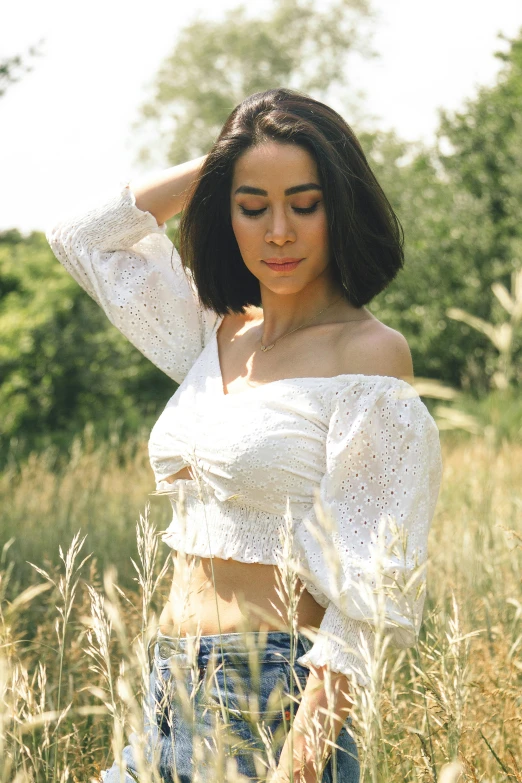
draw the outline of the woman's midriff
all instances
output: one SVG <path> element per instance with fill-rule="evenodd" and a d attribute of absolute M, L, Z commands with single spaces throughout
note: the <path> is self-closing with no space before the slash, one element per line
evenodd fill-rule
<path fill-rule="evenodd" d="M 202 635 L 251 631 L 288 630 L 287 608 L 277 593 L 279 568 L 273 565 L 241 562 L 230 559 L 205 558 L 174 552 L 174 577 L 168 601 L 160 616 L 159 626 L 162 633 L 172 636 L 197 635 L 199 626 Z M 296 609 L 297 626 L 319 627 L 325 611 L 297 580 L 296 594 L 299 598 Z"/>

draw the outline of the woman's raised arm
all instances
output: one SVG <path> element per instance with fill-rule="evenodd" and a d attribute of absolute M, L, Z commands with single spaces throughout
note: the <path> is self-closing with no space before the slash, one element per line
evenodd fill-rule
<path fill-rule="evenodd" d="M 137 206 L 141 211 L 150 212 L 156 219 L 159 226 L 177 214 L 182 210 L 190 188 L 193 182 L 206 158 L 204 156 L 167 169 L 143 179 L 131 180 L 129 185 L 135 196 Z"/>
<path fill-rule="evenodd" d="M 166 234 L 166 220 L 182 208 L 192 181 L 199 170 L 203 159 L 197 159 L 144 180 L 122 185 L 111 199 L 84 213 L 62 220 L 46 232 L 46 237 L 57 259 L 104 311 L 109 319 L 145 356 L 176 382 L 181 383 L 209 339 L 220 318 L 215 312 L 201 305 L 190 271 L 184 268 L 176 249 Z"/>

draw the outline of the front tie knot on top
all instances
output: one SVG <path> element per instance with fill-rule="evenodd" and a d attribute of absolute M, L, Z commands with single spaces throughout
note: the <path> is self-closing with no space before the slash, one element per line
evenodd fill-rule
<path fill-rule="evenodd" d="M 179 385 L 153 427 L 149 441 L 149 454 L 158 493 L 170 496 L 173 518 L 162 539 L 171 547 L 187 554 L 277 565 L 282 552 L 282 535 L 291 516 L 292 553 L 301 581 L 325 611 L 315 642 L 299 663 L 325 666 L 348 676 L 354 685 L 367 687 L 371 678 L 364 658 L 373 654 L 377 606 L 393 643 L 401 648 L 414 645 L 420 629 L 424 601 L 428 535 L 440 488 L 442 464 L 438 427 L 413 386 L 391 376 L 344 374 L 333 377 L 287 378 L 263 384 L 236 395 L 224 393 L 216 334 L 223 317 L 201 305 L 189 270 L 185 269 L 162 224 L 136 206 L 134 195 L 126 183 L 114 197 L 89 211 L 56 224 L 46 236 L 57 259 L 104 310 L 111 322 L 147 357 Z M 186 466 L 195 478 L 165 481 Z M 398 589 L 410 580 L 413 587 L 407 594 Z M 377 601 L 378 590 L 386 589 L 384 602 Z"/>

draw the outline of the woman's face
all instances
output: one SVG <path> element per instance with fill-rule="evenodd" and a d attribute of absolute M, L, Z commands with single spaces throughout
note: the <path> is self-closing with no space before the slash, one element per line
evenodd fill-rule
<path fill-rule="evenodd" d="M 268 141 L 247 150 L 236 161 L 231 191 L 231 217 L 233 229 L 244 263 L 261 284 L 276 293 L 286 294 L 297 293 L 321 276 L 328 275 L 329 257 L 327 219 L 316 162 L 308 151 L 297 145 Z"/>

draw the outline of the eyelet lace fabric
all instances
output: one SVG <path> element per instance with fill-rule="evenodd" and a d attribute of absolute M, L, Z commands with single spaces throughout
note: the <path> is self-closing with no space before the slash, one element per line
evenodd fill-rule
<path fill-rule="evenodd" d="M 188 554 L 278 565 L 285 530 L 291 530 L 293 563 L 304 586 L 326 610 L 314 645 L 299 661 L 306 666 L 326 666 L 349 677 L 355 686 L 367 687 L 370 682 L 369 659 L 373 655 L 376 623 L 380 622 L 396 647 L 415 645 L 422 621 L 428 536 L 440 488 L 442 464 L 438 427 L 414 388 L 403 380 L 387 376 L 348 374 L 327 378 L 288 378 L 254 387 L 244 393 L 228 395 L 224 392 L 216 336 L 222 317 L 200 305 L 192 278 L 166 234 L 166 223 L 159 227 L 153 215 L 138 209 L 128 183 L 122 184 L 121 192 L 105 203 L 56 224 L 45 234 L 54 254 L 75 279 L 103 309 L 112 323 L 148 358 L 179 385 L 151 431 L 148 451 L 158 494 L 166 494 L 172 503 L 172 522 L 163 534 L 164 543 Z M 168 483 L 166 479 L 188 465 L 194 477 Z"/>

